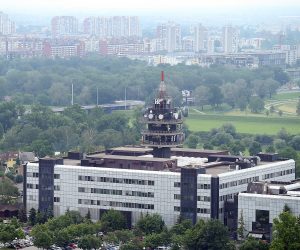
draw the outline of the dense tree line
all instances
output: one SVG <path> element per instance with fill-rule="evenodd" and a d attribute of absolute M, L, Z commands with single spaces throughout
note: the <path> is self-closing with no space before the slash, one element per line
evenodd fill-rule
<path fill-rule="evenodd" d="M 118 211 L 111 209 L 104 213 L 100 220 L 94 223 L 86 217 L 82 217 L 78 212 L 72 211 L 68 211 L 65 215 L 55 218 L 51 218 L 45 223 L 41 223 L 34 226 L 31 234 L 34 236 L 34 243 L 36 247 L 49 248 L 50 245 L 55 244 L 56 246 L 65 247 L 72 242 L 76 242 L 80 248 L 87 249 L 99 248 L 100 244 L 110 244 L 119 245 L 122 250 L 131 249 L 129 250 L 155 249 L 159 246 L 170 246 L 174 249 L 186 249 L 190 250 L 197 249 L 232 249 L 233 243 L 230 242 L 228 231 L 226 227 L 218 220 L 212 220 L 206 221 L 200 220 L 196 225 L 192 225 L 191 221 L 187 220 L 179 220 L 174 226 L 168 229 L 159 214 L 143 214 L 132 229 L 128 229 L 123 215 Z"/>
<path fill-rule="evenodd" d="M 53 60 L 41 58 L 27 59 L 9 61 L 5 60 L 0 61 L 0 99 L 9 95 L 15 102 L 23 104 L 60 105 L 67 106 L 71 101 L 71 85 L 74 84 L 75 102 L 81 105 L 96 103 L 97 89 L 99 96 L 99 103 L 109 103 L 117 100 L 124 99 L 125 89 L 126 87 L 127 99 L 151 100 L 157 88 L 159 81 L 159 71 L 165 70 L 169 90 L 179 106 L 181 101 L 180 91 L 184 89 L 195 91 L 196 103 L 201 106 L 207 104 L 214 106 L 226 101 L 230 106 L 243 109 L 249 103 L 252 94 L 261 97 L 271 96 L 278 87 L 289 80 L 286 74 L 279 68 L 261 68 L 252 70 L 244 68 L 239 69 L 227 66 L 215 66 L 208 68 L 202 68 L 198 66 L 188 66 L 181 64 L 175 66 L 163 65 L 156 67 L 149 67 L 145 62 L 135 61 L 125 58 L 92 56 L 84 58 L 72 58 L 68 60 L 59 59 Z"/>
<path fill-rule="evenodd" d="M 54 152 L 66 152 L 72 149 L 84 152 L 90 152 L 99 149 L 107 148 L 127 144 L 135 144 L 139 137 L 138 131 L 133 124 L 129 127 L 129 117 L 122 113 L 122 114 L 115 112 L 111 114 L 106 114 L 99 108 L 93 109 L 90 113 L 86 113 L 79 105 L 70 106 L 61 114 L 54 113 L 48 108 L 43 106 L 37 105 L 32 106 L 30 110 L 25 113 L 23 106 L 19 106 L 12 102 L 5 103 L 0 103 L 0 124 L 3 129 L 3 133 L 0 137 L 0 150 L 6 151 L 13 150 L 34 151 L 39 157 L 43 157 L 47 155 L 53 155 Z"/>

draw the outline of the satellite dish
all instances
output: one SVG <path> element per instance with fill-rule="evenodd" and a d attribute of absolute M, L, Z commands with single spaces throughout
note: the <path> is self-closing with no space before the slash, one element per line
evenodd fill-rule
<path fill-rule="evenodd" d="M 147 118 L 147 114 L 144 114 L 144 117 Z"/>
<path fill-rule="evenodd" d="M 179 116 L 178 113 L 174 113 L 174 118 L 177 119 L 178 119 Z"/>
<path fill-rule="evenodd" d="M 161 114 L 159 114 L 158 118 L 161 120 L 165 117 Z"/>
<path fill-rule="evenodd" d="M 152 113 L 151 112 L 148 116 L 149 119 L 153 119 L 153 117 L 154 117 Z"/>

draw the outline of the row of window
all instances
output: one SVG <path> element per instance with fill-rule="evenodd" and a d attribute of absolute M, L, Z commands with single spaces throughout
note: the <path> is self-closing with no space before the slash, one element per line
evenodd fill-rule
<path fill-rule="evenodd" d="M 210 209 L 204 208 L 197 208 L 197 213 L 208 214 L 210 214 Z"/>
<path fill-rule="evenodd" d="M 209 184 L 202 184 L 198 183 L 197 185 L 197 189 L 211 189 L 211 185 Z"/>
<path fill-rule="evenodd" d="M 35 172 L 28 172 L 26 173 L 27 177 L 31 177 L 38 178 L 39 177 L 39 173 Z M 60 179 L 60 175 L 58 174 L 54 174 L 54 179 Z M 50 176 L 48 174 L 44 174 L 43 178 L 44 176 L 46 178 Z"/>
<path fill-rule="evenodd" d="M 82 199 L 78 199 L 78 204 L 90 205 L 105 206 L 117 207 L 134 208 L 141 209 L 154 210 L 154 205 L 152 204 L 145 204 L 135 203 L 125 202 L 107 201 L 96 200 Z"/>
<path fill-rule="evenodd" d="M 154 197 L 154 193 L 152 192 L 131 191 L 113 190 L 109 189 L 91 188 L 78 187 L 78 192 L 91 193 L 101 194 L 118 195 L 132 196 L 145 197 Z"/>
<path fill-rule="evenodd" d="M 219 197 L 220 201 L 224 201 L 233 199 L 235 195 L 239 194 L 237 193 L 233 193 L 231 194 L 223 195 Z"/>
<path fill-rule="evenodd" d="M 42 196 L 41 199 L 41 201 L 47 202 L 51 202 L 51 197 L 49 196 Z M 60 202 L 60 197 L 55 197 L 54 196 L 53 201 L 56 203 Z"/>
<path fill-rule="evenodd" d="M 197 213 L 208 214 L 210 214 L 210 209 L 204 208 L 197 208 Z M 183 208 L 184 212 L 183 210 L 182 212 L 193 213 L 194 212 L 192 208 Z M 179 206 L 174 206 L 174 211 L 177 212 L 181 212 L 181 209 Z"/>
<path fill-rule="evenodd" d="M 27 177 L 33 177 L 38 178 L 39 177 L 39 173 L 35 172 L 27 172 L 26 176 L 27 174 Z"/>
<path fill-rule="evenodd" d="M 150 180 L 142 180 L 134 179 L 118 178 L 104 177 L 86 176 L 80 176 L 82 175 L 78 176 L 78 180 L 83 181 L 94 181 L 101 182 L 118 183 L 130 184 L 139 185 L 147 185 L 154 186 L 154 181 Z"/>
<path fill-rule="evenodd" d="M 198 183 L 197 185 L 197 189 L 210 189 L 211 187 L 211 185 L 209 184 L 202 184 Z M 179 182 L 174 182 L 174 187 L 180 188 L 181 187 L 181 183 Z M 187 184 L 189 183 L 185 183 L 185 185 L 189 185 Z M 191 187 L 192 189 L 192 186 L 191 186 L 192 184 L 189 184 Z"/>
<path fill-rule="evenodd" d="M 210 202 L 211 198 L 208 196 L 197 196 L 197 200 L 199 201 Z"/>
<path fill-rule="evenodd" d="M 30 189 L 39 189 L 39 185 L 37 184 L 35 184 L 27 183 L 27 188 Z M 55 191 L 60 191 L 60 186 L 58 185 L 54 185 L 53 188 Z M 52 190 L 51 186 L 42 186 L 42 189 L 45 190 Z"/>
<path fill-rule="evenodd" d="M 282 176 L 291 174 L 295 173 L 295 169 L 287 169 L 289 170 L 284 170 L 277 172 L 263 175 L 262 180 L 263 178 L 263 180 L 272 178 Z"/>
<path fill-rule="evenodd" d="M 39 189 L 39 186 L 40 185 L 36 184 L 27 183 L 27 189 Z"/>
<path fill-rule="evenodd" d="M 223 189 L 232 187 L 236 186 L 250 183 L 255 181 L 259 181 L 259 176 L 254 176 L 256 177 L 251 177 L 242 179 L 237 181 L 234 181 L 223 183 L 219 185 L 219 189 Z"/>

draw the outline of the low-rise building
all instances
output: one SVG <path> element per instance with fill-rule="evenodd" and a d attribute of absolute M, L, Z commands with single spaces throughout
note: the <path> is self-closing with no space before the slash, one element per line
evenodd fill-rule
<path fill-rule="evenodd" d="M 270 239 L 271 236 L 273 220 L 279 216 L 283 211 L 286 206 L 292 213 L 297 216 L 300 214 L 300 180 L 290 181 L 271 181 L 263 181 L 251 183 L 248 186 L 247 191 L 238 194 L 238 221 L 243 216 L 245 227 L 245 231 L 251 235 L 260 238 Z M 279 175 L 284 176 L 286 170 L 281 170 Z"/>

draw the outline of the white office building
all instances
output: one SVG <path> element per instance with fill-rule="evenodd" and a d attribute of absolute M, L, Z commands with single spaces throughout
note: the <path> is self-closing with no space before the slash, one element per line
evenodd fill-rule
<path fill-rule="evenodd" d="M 133 225 L 143 213 L 159 213 L 169 227 L 175 223 L 180 215 L 195 222 L 199 219 L 208 219 L 213 218 L 225 221 L 224 212 L 224 205 L 225 201 L 233 200 L 235 195 L 246 190 L 249 183 L 255 181 L 292 181 L 295 177 L 295 164 L 293 160 L 266 159 L 261 154 L 261 161 L 256 157 L 243 158 L 236 156 L 211 154 L 205 159 L 199 159 L 192 157 L 184 157 L 184 165 L 181 157 L 163 158 L 152 158 L 148 156 L 149 152 L 145 152 L 144 158 L 135 155 L 143 149 L 137 149 L 127 148 L 132 156 L 105 154 L 90 155 L 85 158 L 74 156 L 64 159 L 51 159 L 45 158 L 33 163 L 28 163 L 25 168 L 24 195 L 24 200 L 27 211 L 34 208 L 44 211 L 49 208 L 53 209 L 55 217 L 64 214 L 68 209 L 78 211 L 84 216 L 90 210 L 92 220 L 98 220 L 103 212 L 111 208 L 121 211 Z M 247 206 L 253 207 L 246 203 L 243 207 L 246 219 L 250 211 Z"/>

